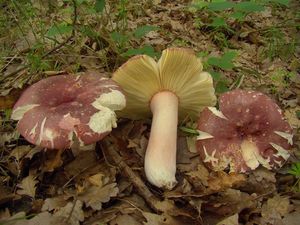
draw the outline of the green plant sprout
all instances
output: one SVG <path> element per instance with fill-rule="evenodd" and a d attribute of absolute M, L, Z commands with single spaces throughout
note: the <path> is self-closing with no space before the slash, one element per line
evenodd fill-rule
<path fill-rule="evenodd" d="M 292 188 L 296 190 L 295 191 L 299 192 L 300 190 L 300 162 L 295 162 L 297 163 L 292 164 L 291 168 L 288 171 L 288 173 L 292 175 L 297 179 L 295 183 Z"/>

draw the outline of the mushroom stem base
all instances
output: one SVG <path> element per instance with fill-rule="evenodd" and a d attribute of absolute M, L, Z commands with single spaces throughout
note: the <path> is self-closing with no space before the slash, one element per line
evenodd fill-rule
<path fill-rule="evenodd" d="M 148 146 L 146 151 L 145 160 L 145 171 L 147 178 L 149 182 L 158 187 L 164 187 L 168 189 L 172 189 L 177 182 L 175 177 L 176 169 L 176 154 L 177 134 L 178 112 L 178 97 L 174 93 L 167 91 L 156 93 L 153 97 L 150 104 L 151 110 L 153 114 L 151 130 Z"/>

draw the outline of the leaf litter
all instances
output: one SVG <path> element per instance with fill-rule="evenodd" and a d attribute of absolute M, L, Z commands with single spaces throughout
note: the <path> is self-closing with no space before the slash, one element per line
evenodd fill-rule
<path fill-rule="evenodd" d="M 299 193 L 293 186 L 297 179 L 286 172 L 292 162 L 299 161 L 300 134 L 299 105 L 300 100 L 299 71 L 299 45 L 293 51 L 294 35 L 299 28 L 291 27 L 282 31 L 285 39 L 280 39 L 276 36 L 277 28 L 271 29 L 274 24 L 282 24 L 296 18 L 292 7 L 299 10 L 299 4 L 292 0 L 288 8 L 277 5 L 266 7 L 265 11 L 246 14 L 241 23 L 231 18 L 214 28 L 211 14 L 226 16 L 231 10 L 222 12 L 205 10 L 200 11 L 190 5 L 200 5 L 202 1 L 161 1 L 113 5 L 110 1 L 97 1 L 97 14 L 84 12 L 91 5 L 90 1 L 75 1 L 80 5 L 78 13 L 82 16 L 78 22 L 77 33 L 72 42 L 53 52 L 40 62 L 35 58 L 26 57 L 26 53 L 34 46 L 37 55 L 43 50 L 50 50 L 55 44 L 51 39 L 62 42 L 69 33 L 73 15 L 71 5 L 64 1 L 59 1 L 57 6 L 47 11 L 48 5 L 39 1 L 32 1 L 33 6 L 39 8 L 43 5 L 43 11 L 49 13 L 49 18 L 43 22 L 47 23 L 49 40 L 45 41 L 42 49 L 38 49 L 36 34 L 30 30 L 22 36 L 8 33 L 13 41 L 9 42 L 9 38 L 3 38 L 7 46 L 13 43 L 17 46 L 10 54 L 11 61 L 6 61 L 2 71 L 6 80 L 1 79 L 1 95 L 0 100 L 1 118 L 0 147 L 0 224 L 22 225 L 55 224 L 100 224 L 117 225 L 130 224 L 134 225 L 203 224 L 233 225 L 246 224 L 298 224 L 300 212 Z M 278 101 L 282 108 L 285 116 L 294 129 L 295 135 L 294 154 L 289 162 L 279 171 L 269 171 L 261 167 L 248 174 L 237 174 L 211 171 L 202 164 L 195 148 L 195 139 L 180 132 L 178 140 L 177 186 L 172 191 L 165 191 L 152 186 L 146 180 L 143 170 L 143 163 L 150 130 L 150 122 L 121 120 L 111 136 L 99 143 L 83 149 L 75 145 L 71 150 L 66 150 L 56 159 L 56 151 L 51 151 L 30 145 L 15 131 L 16 124 L 9 119 L 9 110 L 24 88 L 36 81 L 44 77 L 62 73 L 96 69 L 102 73 L 110 74 L 127 59 L 128 55 L 144 53 L 158 56 L 162 50 L 170 46 L 190 47 L 203 56 L 204 65 L 210 71 L 222 74 L 216 82 L 227 80 L 221 84 L 228 89 L 238 86 L 242 88 L 259 90 L 268 94 Z M 126 38 L 127 43 L 115 42 L 110 39 L 110 33 L 119 29 L 118 38 Z M 28 61 L 31 65 L 14 76 L 10 75 Z M 290 47 L 291 54 L 284 53 L 281 42 Z M 33 67 L 37 62 L 46 66 L 41 69 Z M 209 10 L 215 10 L 221 3 L 209 6 Z M 234 35 L 227 29 L 227 25 L 236 30 Z M 55 27 L 50 20 L 58 20 Z M 103 25 L 92 22 L 102 20 Z M 104 3 L 106 7 L 98 7 Z M 126 20 L 121 16 L 126 14 Z"/>

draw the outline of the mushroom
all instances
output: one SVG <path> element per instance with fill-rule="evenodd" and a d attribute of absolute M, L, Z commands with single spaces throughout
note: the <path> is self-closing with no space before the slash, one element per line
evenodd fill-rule
<path fill-rule="evenodd" d="M 162 55 L 158 63 L 152 58 L 146 55 L 141 55 L 131 58 L 114 73 L 112 79 L 119 83 L 125 93 L 127 100 L 127 104 L 125 108 L 121 113 L 122 116 L 133 119 L 140 119 L 150 117 L 152 112 L 153 115 L 150 136 L 145 156 L 144 166 L 146 176 L 149 182 L 158 187 L 173 188 L 176 183 L 175 172 L 176 174 L 176 147 L 178 118 L 182 119 L 187 117 L 196 118 L 201 110 L 206 106 L 213 106 L 216 101 L 212 79 L 209 73 L 201 71 L 203 67 L 201 62 L 190 49 L 178 48 L 170 48 L 163 51 Z"/>
<path fill-rule="evenodd" d="M 220 111 L 213 107 L 209 107 L 203 110 L 198 121 L 198 129 L 200 134 L 197 141 L 197 147 L 201 157 L 205 164 L 215 171 L 223 170 L 229 166 L 231 172 L 245 172 L 256 169 L 260 164 L 267 169 L 279 168 L 289 158 L 293 135 L 291 126 L 284 119 L 281 111 L 278 105 L 270 98 L 264 94 L 256 91 L 237 90 L 239 89 L 222 94 L 219 99 L 219 105 Z"/>
<path fill-rule="evenodd" d="M 125 107 L 126 102 L 125 97 L 120 88 L 115 82 L 96 73 L 89 73 L 77 76 L 71 75 L 63 75 L 53 76 L 42 80 L 34 84 L 23 93 L 13 108 L 12 119 L 18 120 L 17 129 L 25 139 L 31 143 L 45 148 L 56 149 L 65 149 L 71 146 L 76 137 L 82 145 L 87 145 L 95 142 L 106 136 L 113 128 L 117 126 L 115 110 L 120 110 Z"/>

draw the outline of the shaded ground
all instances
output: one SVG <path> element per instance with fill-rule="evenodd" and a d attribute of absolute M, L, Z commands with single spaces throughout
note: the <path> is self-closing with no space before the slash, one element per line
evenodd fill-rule
<path fill-rule="evenodd" d="M 0 100 L 1 115 L 0 152 L 0 224 L 108 224 L 113 225 L 133 224 L 264 224 L 297 224 L 300 219 L 299 187 L 300 169 L 296 170 L 298 177 L 289 173 L 292 164 L 299 162 L 300 134 L 299 112 L 300 92 L 299 32 L 300 6 L 298 1 L 260 1 L 265 3 L 253 3 L 241 4 L 237 0 L 235 6 L 223 4 L 207 4 L 184 1 L 107 1 L 104 9 L 104 1 L 34 1 L 9 1 L 1 3 L 0 24 L 1 73 L 0 82 L 1 95 Z M 85 150 L 73 148 L 64 152 L 61 157 L 56 157 L 56 151 L 46 151 L 25 141 L 16 131 L 16 122 L 9 119 L 13 104 L 25 87 L 45 77 L 65 73 L 75 73 L 90 70 L 96 70 L 109 75 L 130 57 L 142 53 L 158 58 L 162 50 L 171 46 L 190 47 L 202 58 L 205 69 L 213 74 L 217 94 L 236 88 L 260 90 L 276 100 L 283 110 L 286 118 L 295 130 L 293 153 L 286 165 L 278 171 L 269 171 L 261 167 L 249 174 L 228 174 L 224 172 L 213 172 L 203 166 L 193 146 L 193 139 L 184 132 L 179 132 L 178 142 L 177 187 L 171 191 L 165 191 L 154 187 L 147 183 L 143 170 L 143 158 L 149 135 L 150 121 L 135 121 L 120 119 L 118 126 L 110 136 Z"/>

